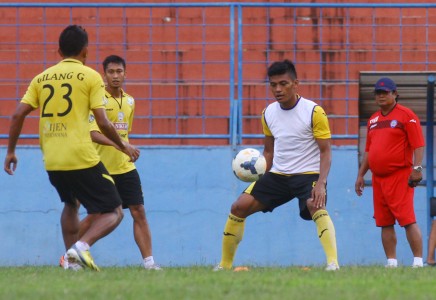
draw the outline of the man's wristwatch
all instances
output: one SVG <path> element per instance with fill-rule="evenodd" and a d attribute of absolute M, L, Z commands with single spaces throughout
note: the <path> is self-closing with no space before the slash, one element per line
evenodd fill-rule
<path fill-rule="evenodd" d="M 418 172 L 422 172 L 423 167 L 421 166 L 413 166 L 413 170 L 417 171 Z"/>

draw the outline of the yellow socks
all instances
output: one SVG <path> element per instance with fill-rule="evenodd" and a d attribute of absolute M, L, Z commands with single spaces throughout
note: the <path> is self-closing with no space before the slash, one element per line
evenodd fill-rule
<path fill-rule="evenodd" d="M 224 229 L 222 245 L 222 256 L 220 266 L 225 269 L 231 269 L 233 264 L 234 257 L 239 243 L 243 238 L 245 223 L 245 218 L 240 218 L 230 214 L 229 215 Z M 335 231 L 334 226 L 326 210 L 318 210 L 312 217 L 317 227 L 318 236 L 325 252 L 328 264 L 335 262 L 338 266 L 337 253 Z"/>
<path fill-rule="evenodd" d="M 233 215 L 229 214 L 227 221 L 225 225 L 223 236 L 222 247 L 222 256 L 220 266 L 225 269 L 231 269 L 233 264 L 234 257 L 239 243 L 242 239 L 244 232 L 245 222 L 245 218 L 240 218 Z"/>
<path fill-rule="evenodd" d="M 312 217 L 312 218 L 316 224 L 318 236 L 320 240 L 322 246 L 325 252 L 327 260 L 327 264 L 335 262 L 338 266 L 337 253 L 335 233 L 335 229 L 333 224 L 326 210 L 318 210 Z"/>

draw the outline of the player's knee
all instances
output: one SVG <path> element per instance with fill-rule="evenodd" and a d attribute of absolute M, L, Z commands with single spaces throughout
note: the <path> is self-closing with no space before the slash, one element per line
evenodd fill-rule
<path fill-rule="evenodd" d="M 318 209 L 315 205 L 313 199 L 314 198 L 310 198 L 306 201 L 306 205 L 311 215 L 313 215 Z"/>
<path fill-rule="evenodd" d="M 128 207 L 130 208 L 129 209 L 132 217 L 135 221 L 144 220 L 145 220 L 145 213 L 144 206 L 142 205 L 132 205 Z"/>
<path fill-rule="evenodd" d="M 312 198 L 309 198 L 306 203 L 307 208 L 311 216 L 313 216 L 316 212 L 320 210 L 324 210 L 326 209 L 325 206 L 321 207 L 319 207 L 315 206 L 314 202 Z"/>
<path fill-rule="evenodd" d="M 246 218 L 250 213 L 250 207 L 246 205 L 247 204 L 241 201 L 237 201 L 232 204 L 230 212 L 233 215 L 240 218 Z"/>
<path fill-rule="evenodd" d="M 240 215 L 243 211 L 243 210 L 238 202 L 237 201 L 233 203 L 230 210 L 231 214 L 236 216 L 240 217 Z"/>
<path fill-rule="evenodd" d="M 79 210 L 80 206 L 80 205 L 79 201 L 75 201 L 77 200 L 70 202 L 66 202 L 64 203 L 64 207 L 67 211 L 68 210 L 76 212 Z"/>
<path fill-rule="evenodd" d="M 117 215 L 118 222 L 122 222 L 121 221 L 123 218 L 124 217 L 124 213 L 121 206 L 120 206 L 116 208 L 115 211 L 116 217 Z"/>

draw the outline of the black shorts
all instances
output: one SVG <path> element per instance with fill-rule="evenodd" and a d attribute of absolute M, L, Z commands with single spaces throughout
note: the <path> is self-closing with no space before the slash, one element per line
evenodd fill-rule
<path fill-rule="evenodd" d="M 311 192 L 319 177 L 319 174 L 303 174 L 288 176 L 268 172 L 259 179 L 259 180 L 250 185 L 244 192 L 253 196 L 258 201 L 267 206 L 267 208 L 262 212 L 272 212 L 277 207 L 286 203 L 295 198 L 299 198 L 300 217 L 305 220 L 312 220 L 312 218 L 306 204 L 307 199 L 311 198 Z"/>
<path fill-rule="evenodd" d="M 136 169 L 123 174 L 111 175 L 115 181 L 115 185 L 121 197 L 122 201 L 123 208 L 127 208 L 131 205 L 143 205 L 144 201 L 141 183 L 139 175 Z"/>
<path fill-rule="evenodd" d="M 103 213 L 112 212 L 116 208 L 121 205 L 121 200 L 112 178 L 108 173 L 103 164 L 100 162 L 95 166 L 90 168 L 77 170 L 65 171 L 47 171 L 51 183 L 56 189 L 60 197 L 62 202 L 71 203 L 75 204 L 77 199 L 84 206 L 88 214 Z"/>

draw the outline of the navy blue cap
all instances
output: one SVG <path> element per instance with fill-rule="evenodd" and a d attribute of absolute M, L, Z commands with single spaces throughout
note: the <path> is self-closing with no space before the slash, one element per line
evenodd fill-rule
<path fill-rule="evenodd" d="M 389 78 L 385 77 L 380 79 L 376 82 L 374 90 L 376 91 L 381 90 L 390 92 L 392 91 L 396 91 L 396 85 L 394 81 Z"/>

